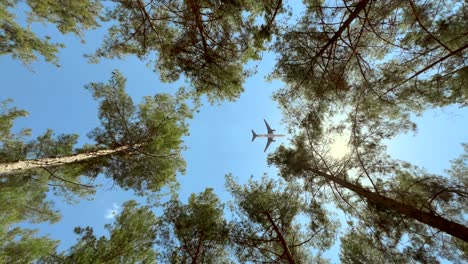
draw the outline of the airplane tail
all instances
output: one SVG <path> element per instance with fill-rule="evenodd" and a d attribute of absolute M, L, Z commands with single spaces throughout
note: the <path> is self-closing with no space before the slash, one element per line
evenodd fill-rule
<path fill-rule="evenodd" d="M 252 133 L 252 141 L 254 141 L 257 136 L 257 134 L 252 130 L 251 129 Z"/>

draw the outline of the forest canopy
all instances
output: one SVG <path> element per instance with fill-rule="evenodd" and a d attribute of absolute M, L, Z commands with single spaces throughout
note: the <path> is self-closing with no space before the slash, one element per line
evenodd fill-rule
<path fill-rule="evenodd" d="M 444 172 L 430 171 L 414 163 L 390 155 L 388 143 L 407 132 L 418 133 L 418 117 L 429 111 L 450 107 L 464 111 L 468 105 L 468 5 L 463 1 L 378 1 L 374 0 L 334 1 L 232 0 L 114 0 L 108 1 L 0 0 L 0 53 L 2 60 L 16 60 L 32 70 L 43 62 L 58 66 L 69 61 L 65 53 L 72 40 L 87 48 L 85 67 L 105 67 L 134 59 L 153 72 L 154 83 L 164 82 L 172 86 L 167 92 L 159 86 L 141 99 L 132 96 L 150 83 L 139 69 L 131 69 L 132 78 L 139 79 L 137 85 L 118 68 L 96 80 L 90 76 L 83 89 L 92 95 L 99 124 L 84 137 L 77 133 L 56 134 L 51 128 L 37 135 L 34 127 L 16 127 L 17 120 L 30 118 L 14 98 L 0 98 L 0 263 L 327 263 L 339 261 L 345 263 L 463 263 L 468 260 L 468 143 L 459 141 L 464 151 L 452 160 Z M 197 126 L 198 118 L 214 104 L 230 105 L 240 120 L 244 114 L 239 102 L 252 95 L 249 80 L 270 66 L 268 80 L 281 82 L 281 88 L 267 91 L 279 108 L 290 141 L 277 147 L 262 161 L 275 169 L 273 174 L 248 176 L 228 173 L 239 168 L 224 165 L 249 166 L 247 155 L 238 163 L 220 162 L 214 144 L 203 146 L 208 154 L 189 144 L 192 127 L 203 126 L 206 139 L 213 137 L 214 122 L 222 122 L 227 128 L 234 119 L 212 120 Z M 61 202 L 72 208 L 81 201 L 96 199 L 105 189 L 98 180 L 105 179 L 132 196 L 104 227 L 84 224 L 66 232 L 75 234 L 76 239 L 66 245 L 32 225 L 39 223 L 54 225 L 62 221 Z M 215 186 L 215 179 L 205 182 L 197 175 L 184 175 L 203 190 L 191 194 L 182 192 L 180 186 L 186 181 L 181 177 L 189 166 L 201 166 L 209 177 L 222 177 L 211 172 L 215 166 L 225 166 L 224 186 Z M 339 155 L 334 155 L 333 146 L 339 138 L 346 142 Z M 194 164 L 191 148 L 204 159 L 202 164 Z M 88 46 L 88 37 L 97 35 L 98 46 Z M 225 141 L 230 141 L 231 131 L 224 131 Z M 428 144 L 425 152 L 438 151 Z M 76 37 L 63 38 L 70 32 Z"/>

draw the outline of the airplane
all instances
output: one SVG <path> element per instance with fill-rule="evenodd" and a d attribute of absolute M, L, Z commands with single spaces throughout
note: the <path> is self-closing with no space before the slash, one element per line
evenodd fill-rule
<path fill-rule="evenodd" d="M 264 153 L 272 142 L 275 142 L 274 138 L 277 137 L 283 137 L 286 135 L 278 134 L 274 134 L 274 131 L 276 130 L 271 129 L 271 128 L 265 119 L 264 120 L 265 124 L 267 128 L 267 134 L 256 134 L 252 129 L 252 142 L 254 141 L 256 137 L 264 137 L 268 138 L 268 140 L 265 148 L 264 151 Z"/>

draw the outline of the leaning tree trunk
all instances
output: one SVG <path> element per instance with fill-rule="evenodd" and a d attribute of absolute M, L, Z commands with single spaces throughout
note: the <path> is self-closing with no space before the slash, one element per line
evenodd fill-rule
<path fill-rule="evenodd" d="M 134 148 L 136 146 L 125 145 L 127 146 L 122 146 L 112 149 L 105 149 L 76 154 L 68 155 L 70 156 L 48 158 L 44 158 L 29 160 L 23 160 L 15 162 L 7 163 L 0 163 L 0 174 L 9 174 L 33 169 L 42 168 L 48 168 L 80 162 L 100 157 L 111 155 L 116 153 L 128 151 Z"/>
<path fill-rule="evenodd" d="M 385 208 L 398 212 L 407 217 L 418 221 L 428 225 L 441 231 L 468 242 L 468 228 L 463 225 L 446 219 L 432 213 L 426 212 L 406 204 L 370 191 L 360 186 L 321 171 L 310 168 L 310 171 L 327 179 L 345 188 L 350 190 L 367 199 L 367 200 Z"/>

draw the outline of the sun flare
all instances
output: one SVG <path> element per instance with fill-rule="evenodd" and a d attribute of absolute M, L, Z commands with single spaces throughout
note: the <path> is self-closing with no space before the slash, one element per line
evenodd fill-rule
<path fill-rule="evenodd" d="M 330 147 L 330 153 L 333 158 L 335 158 L 339 159 L 343 157 L 347 154 L 348 154 L 350 150 L 349 147 L 348 142 L 348 138 L 343 135 L 341 135 L 336 137 Z"/>

